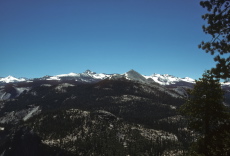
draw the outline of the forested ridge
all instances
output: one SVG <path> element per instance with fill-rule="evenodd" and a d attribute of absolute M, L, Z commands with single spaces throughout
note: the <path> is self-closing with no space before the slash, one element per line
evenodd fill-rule
<path fill-rule="evenodd" d="M 161 155 L 165 153 L 170 153 L 185 154 L 192 139 L 190 131 L 186 130 L 186 123 L 183 117 L 179 115 L 176 109 L 184 103 L 184 99 L 179 94 L 157 84 L 145 84 L 124 79 L 111 80 L 107 79 L 99 82 L 90 84 L 86 83 L 77 84 L 71 81 L 59 82 L 44 82 L 34 86 L 31 90 L 23 92 L 20 96 L 14 99 L 3 101 L 4 106 L 0 111 L 1 118 L 8 112 L 15 112 L 27 109 L 39 107 L 40 112 L 27 120 L 21 120 L 17 122 L 0 124 L 8 130 L 9 130 L 7 135 L 11 135 L 12 139 L 15 134 L 12 132 L 23 129 L 29 129 L 41 139 L 41 144 L 48 147 L 47 151 L 54 148 L 56 152 L 61 151 L 69 155 L 97 155 L 101 154 L 108 155 Z M 5 139 L 2 143 L 2 148 L 9 144 L 10 145 L 14 141 Z M 29 84 L 16 84 L 21 87 Z"/>

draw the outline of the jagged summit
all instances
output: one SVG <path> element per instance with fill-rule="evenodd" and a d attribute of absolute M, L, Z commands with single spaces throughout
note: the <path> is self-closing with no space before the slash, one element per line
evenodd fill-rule
<path fill-rule="evenodd" d="M 89 70 L 87 70 L 83 73 L 91 75 L 93 74 L 96 74 L 96 72 L 92 72 L 92 71 L 88 69 Z"/>

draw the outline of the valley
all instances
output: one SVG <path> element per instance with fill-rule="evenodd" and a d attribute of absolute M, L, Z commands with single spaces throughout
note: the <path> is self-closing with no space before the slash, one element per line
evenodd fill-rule
<path fill-rule="evenodd" d="M 163 155 L 185 155 L 191 143 L 195 138 L 193 133 L 187 129 L 187 123 L 177 110 L 185 101 L 187 95 L 185 90 L 193 87 L 194 80 L 188 78 L 182 79 L 166 75 L 164 81 L 161 77 L 162 84 L 152 78 L 144 76 L 133 70 L 122 75 L 116 74 L 98 74 L 88 71 L 82 74 L 74 74 L 51 77 L 46 77 L 30 80 L 7 83 L 2 83 L 0 91 L 1 95 L 0 108 L 0 154 L 5 155 L 13 153 L 21 153 L 23 155 L 34 153 L 41 155 L 55 155 L 59 154 L 70 155 L 99 155 L 102 153 L 105 155 L 150 155 L 158 156 Z M 224 89 L 228 89 L 227 84 Z M 29 148 L 31 144 L 33 147 Z"/>

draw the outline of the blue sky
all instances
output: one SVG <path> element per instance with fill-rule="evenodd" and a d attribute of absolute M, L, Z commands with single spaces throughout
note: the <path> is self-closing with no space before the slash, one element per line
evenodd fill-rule
<path fill-rule="evenodd" d="M 26 77 L 30 78 L 41 77 L 45 75 L 52 75 L 63 74 L 73 72 L 79 73 L 89 69 L 98 73 L 119 73 L 121 74 L 133 69 L 144 75 L 150 75 L 154 73 L 165 74 L 169 74 L 180 77 L 186 76 L 197 79 L 202 76 L 203 71 L 215 66 L 212 56 L 197 48 L 197 45 L 203 40 L 210 40 L 210 36 L 203 34 L 201 26 L 206 23 L 201 19 L 201 15 L 207 12 L 199 4 L 199 0 L 38 0 L 0 0 L 0 53 L 1 57 L 0 66 L 0 77 L 5 77 L 9 75 L 17 77 Z"/>

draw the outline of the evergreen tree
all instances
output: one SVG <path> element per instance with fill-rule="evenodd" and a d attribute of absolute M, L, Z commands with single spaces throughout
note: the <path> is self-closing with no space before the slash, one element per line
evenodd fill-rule
<path fill-rule="evenodd" d="M 200 4 L 202 7 L 207 9 L 209 13 L 206 14 L 201 17 L 208 22 L 207 23 L 207 24 L 202 27 L 204 32 L 211 35 L 212 36 L 212 40 L 207 42 L 202 41 L 198 48 L 200 48 L 213 55 L 215 54 L 214 60 L 217 62 L 216 67 L 212 69 L 212 72 L 219 78 L 230 78 L 230 57 L 226 57 L 226 54 L 230 53 L 230 5 L 229 0 L 207 0 L 205 1 L 201 1 Z"/>
<path fill-rule="evenodd" d="M 189 91 L 189 95 L 190 95 L 185 104 L 180 107 L 180 112 L 187 117 L 188 121 L 189 128 L 199 134 L 198 142 L 196 142 L 197 152 L 205 155 L 206 156 L 215 155 L 213 150 L 211 150 L 214 146 L 218 144 L 217 138 L 213 136 L 215 136 L 220 132 L 220 128 L 225 124 L 228 118 L 227 108 L 223 105 L 223 92 L 220 85 L 219 80 L 214 78 L 215 77 L 208 71 L 203 74 L 203 78 L 200 78 L 195 84 L 193 89 Z M 222 153 L 224 149 L 225 150 L 223 146 L 216 150 L 220 150 Z M 212 153 L 209 152 L 212 151 Z"/>

